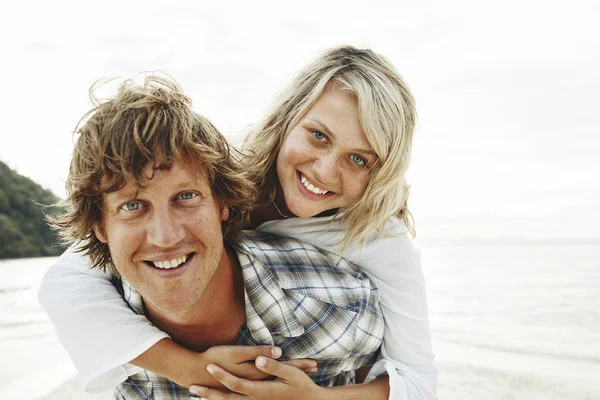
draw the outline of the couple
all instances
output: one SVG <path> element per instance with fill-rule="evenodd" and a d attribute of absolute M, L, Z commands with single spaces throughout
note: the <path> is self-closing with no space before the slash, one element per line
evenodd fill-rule
<path fill-rule="evenodd" d="M 142 86 L 126 81 L 113 99 L 99 104 L 82 120 L 67 183 L 67 211 L 52 221 L 64 238 L 74 244 L 45 275 L 39 297 L 89 391 L 102 391 L 116 386 L 115 398 L 188 398 L 189 390 L 208 399 L 334 398 L 435 399 L 436 374 L 431 348 L 424 284 L 418 256 L 406 233 L 415 231 L 407 208 L 408 188 L 405 179 L 415 121 L 414 99 L 392 65 L 375 52 L 344 46 L 328 50 L 302 71 L 247 140 L 242 154 L 232 151 L 220 133 L 205 119 L 192 111 L 190 101 L 173 81 L 150 75 Z M 354 385 L 354 375 L 365 377 L 364 365 L 372 365 L 364 384 Z"/>

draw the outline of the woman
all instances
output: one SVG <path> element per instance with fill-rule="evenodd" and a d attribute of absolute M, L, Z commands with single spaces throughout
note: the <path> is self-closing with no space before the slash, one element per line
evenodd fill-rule
<path fill-rule="evenodd" d="M 436 374 L 431 349 L 424 285 L 418 255 L 407 236 L 415 230 L 407 206 L 408 186 L 405 180 L 416 116 L 413 97 L 389 61 L 371 51 L 345 46 L 328 50 L 305 68 L 277 100 L 273 109 L 245 141 L 246 167 L 262 192 L 248 227 L 293 236 L 342 255 L 358 264 L 379 288 L 386 327 L 381 359 L 373 368 L 367 379 L 388 372 L 390 397 L 394 399 L 435 399 Z M 40 299 L 51 316 L 64 345 L 70 352 L 89 391 L 105 388 L 132 367 L 126 362 L 151 370 L 184 384 L 213 382 L 196 354 L 181 348 L 141 317 L 128 310 L 116 290 L 104 276 L 86 270 L 85 259 L 75 254 L 67 254 L 47 273 L 40 290 Z M 267 367 L 257 364 L 258 370 L 270 372 L 275 364 L 287 384 L 274 386 L 272 381 L 258 382 L 248 393 L 259 399 L 263 389 L 271 398 L 288 398 L 292 392 L 297 398 L 335 393 L 340 396 L 339 388 L 316 390 L 310 379 L 291 366 L 271 361 Z M 227 385 L 242 388 L 236 375 L 254 378 L 262 376 L 241 371 L 219 348 L 211 348 L 213 377 Z M 370 382 L 373 398 L 386 398 L 388 386 L 378 382 Z M 210 398 L 222 398 L 221 392 L 197 387 L 198 393 Z M 110 294 L 110 301 L 94 301 L 90 293 Z M 356 394 L 365 388 L 347 386 L 343 396 Z M 63 294 L 65 287 L 78 288 Z M 75 329 L 87 330 L 73 336 Z"/>

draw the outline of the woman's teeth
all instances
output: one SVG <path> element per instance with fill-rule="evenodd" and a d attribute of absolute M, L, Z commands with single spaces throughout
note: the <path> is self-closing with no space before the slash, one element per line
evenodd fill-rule
<path fill-rule="evenodd" d="M 185 262 L 187 258 L 187 256 L 182 256 L 169 261 L 153 261 L 152 264 L 156 267 L 162 269 L 171 269 L 179 266 Z"/>
<path fill-rule="evenodd" d="M 302 184 L 303 184 L 305 188 L 306 188 L 313 193 L 323 195 L 328 193 L 328 191 L 318 188 L 313 185 L 301 174 L 300 175 Z"/>

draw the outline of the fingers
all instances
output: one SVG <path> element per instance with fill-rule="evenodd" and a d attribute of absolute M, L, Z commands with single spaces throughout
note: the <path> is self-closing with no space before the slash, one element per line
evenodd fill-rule
<path fill-rule="evenodd" d="M 272 358 L 278 358 L 282 355 L 282 351 L 281 348 L 274 346 L 255 346 L 254 348 L 257 350 L 254 358 L 261 356 Z"/>
<path fill-rule="evenodd" d="M 218 366 L 213 364 L 207 366 L 208 372 L 216 379 L 222 383 L 225 387 L 234 392 L 242 394 L 247 394 L 257 382 L 244 379 L 235 376 Z M 268 359 L 265 357 L 258 357 L 261 359 Z"/>
<path fill-rule="evenodd" d="M 190 393 L 196 394 L 197 396 L 211 400 L 240 400 L 247 399 L 247 396 L 236 393 L 225 392 L 220 390 L 210 388 L 202 386 L 193 385 L 189 389 Z"/>
<path fill-rule="evenodd" d="M 315 360 L 307 359 L 295 359 L 293 360 L 280 361 L 281 363 L 298 368 L 299 369 L 308 374 L 309 373 L 317 372 L 317 363 Z"/>
<path fill-rule="evenodd" d="M 252 380 L 262 380 L 271 376 L 255 367 L 254 360 L 251 362 L 243 362 L 243 363 L 228 367 L 227 365 L 223 365 L 219 363 L 222 368 L 226 368 L 232 374 L 241 378 Z"/>
<path fill-rule="evenodd" d="M 279 358 L 282 354 L 282 349 L 276 346 L 268 346 L 235 346 L 236 356 L 237 361 L 252 361 L 261 356 L 272 358 Z"/>
<path fill-rule="evenodd" d="M 302 390 L 302 393 L 314 393 L 316 386 L 312 380 L 301 370 L 293 366 L 262 356 L 258 356 L 255 363 L 258 369 L 280 379 L 265 381 L 253 381 L 240 378 L 233 375 L 222 368 L 214 364 L 207 365 L 207 369 L 210 374 L 223 385 L 231 391 L 257 399 L 286 399 Z M 225 399 L 230 400 L 234 398 L 225 397 L 221 394 L 213 393 L 214 399 Z M 293 397 L 305 399 L 312 397 L 303 395 L 300 397 Z M 305 363 L 313 360 L 301 360 Z"/>
<path fill-rule="evenodd" d="M 290 365 L 286 365 L 285 363 L 264 357 L 257 357 L 255 364 L 258 369 L 269 374 L 277 377 L 285 381 L 292 382 L 297 382 L 306 379 L 311 380 L 302 370 Z M 315 366 L 316 368 L 316 361 Z"/>

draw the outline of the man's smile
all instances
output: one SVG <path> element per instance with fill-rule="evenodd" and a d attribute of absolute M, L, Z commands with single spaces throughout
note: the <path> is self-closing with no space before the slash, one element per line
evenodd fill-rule
<path fill-rule="evenodd" d="M 191 253 L 170 259 L 143 260 L 142 264 L 146 266 L 152 273 L 152 275 L 167 279 L 176 278 L 186 274 L 192 264 L 197 259 L 196 252 L 191 252 Z"/>
<path fill-rule="evenodd" d="M 190 254 L 179 256 L 181 257 L 174 258 L 170 260 L 145 260 L 146 263 L 150 264 L 154 267 L 162 269 L 171 269 L 176 268 L 180 266 L 186 262 L 194 253 L 188 253 Z"/>

